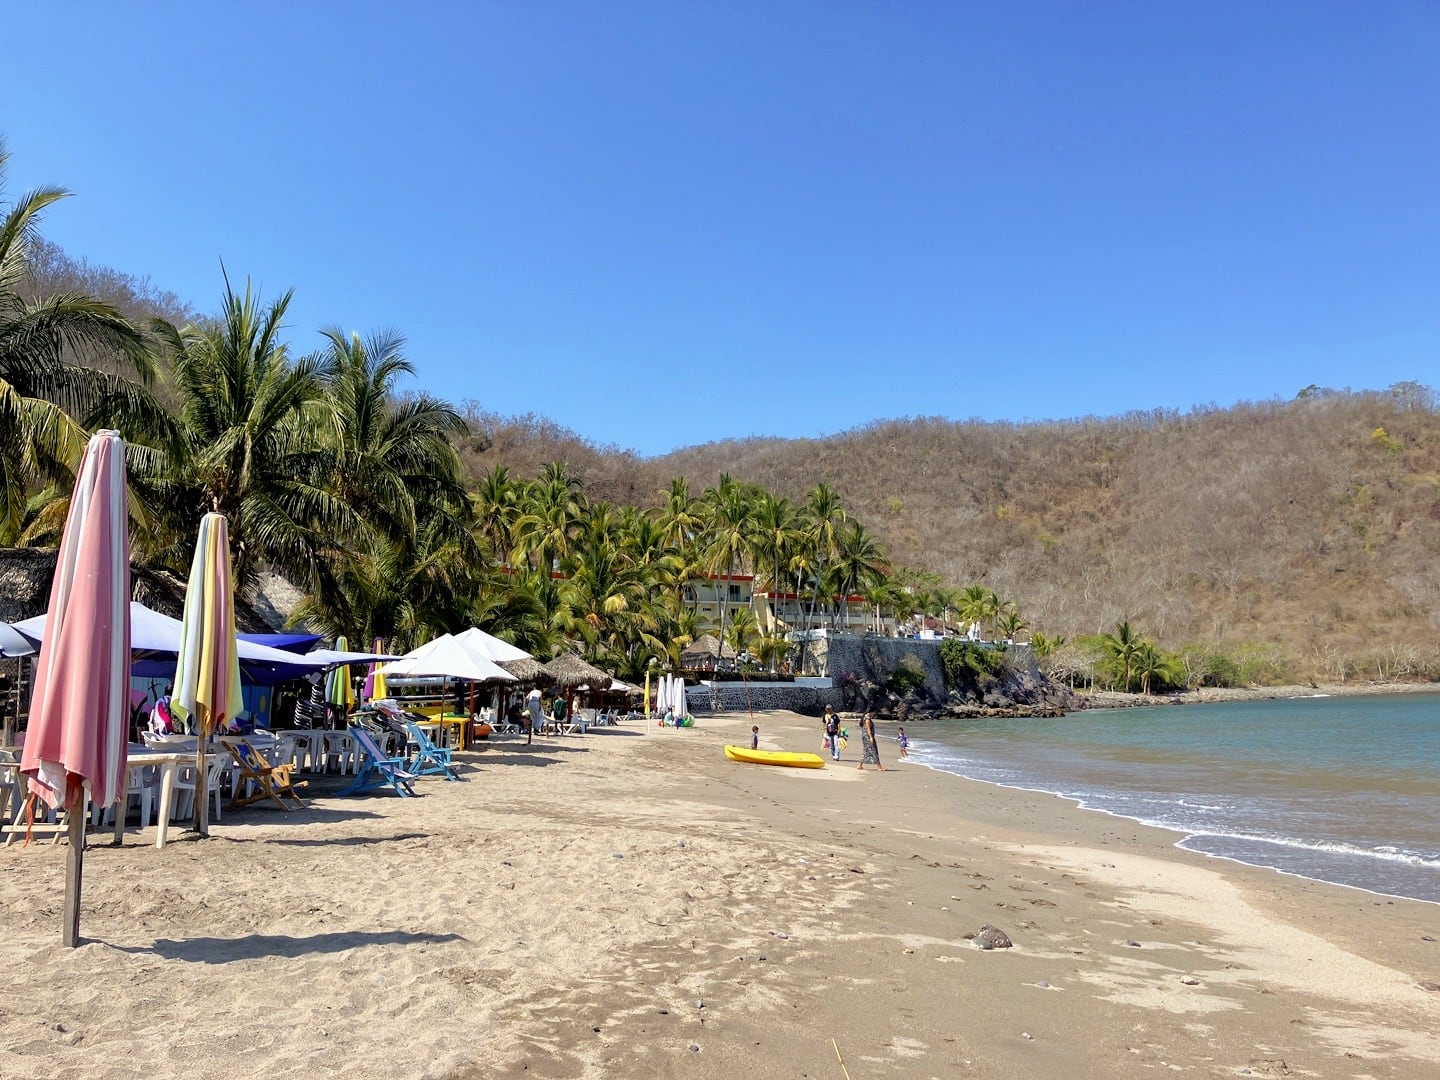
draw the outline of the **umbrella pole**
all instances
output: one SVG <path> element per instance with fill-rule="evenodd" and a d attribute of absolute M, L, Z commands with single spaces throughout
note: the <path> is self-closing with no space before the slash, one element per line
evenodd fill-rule
<path fill-rule="evenodd" d="M 69 809 L 67 838 L 68 844 L 66 863 L 65 894 L 62 924 L 62 939 L 64 947 L 76 947 L 80 944 L 79 930 L 80 898 L 85 842 L 86 797 L 82 794 Z"/>
<path fill-rule="evenodd" d="M 194 795 L 195 800 L 194 815 L 194 830 L 202 837 L 208 837 L 208 807 L 206 747 L 207 738 L 202 724 L 200 733 L 197 739 L 196 769 Z"/>

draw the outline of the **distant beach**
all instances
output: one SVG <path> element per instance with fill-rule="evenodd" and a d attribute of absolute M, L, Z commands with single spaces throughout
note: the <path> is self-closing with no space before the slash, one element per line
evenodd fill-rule
<path fill-rule="evenodd" d="M 68 1078 L 238 1074 L 277 1077 L 826 1077 L 848 1075 L 1105 1078 L 1176 1069 L 1202 1075 L 1434 1076 L 1440 1040 L 1439 905 L 1383 898 L 1176 850 L 1174 833 L 1078 809 L 1061 799 L 962 780 L 895 758 L 892 725 L 881 726 L 882 773 L 857 771 L 858 739 L 838 766 L 798 771 L 726 762 L 721 749 L 759 725 L 762 749 L 819 750 L 819 722 L 787 712 L 700 718 L 694 730 L 639 729 L 524 742 L 492 740 L 464 758 L 465 783 L 421 782 L 421 799 L 323 795 L 292 815 L 256 807 L 224 816 L 208 842 L 182 838 L 159 852 L 131 833 L 122 849 L 101 841 L 87 854 L 81 948 L 60 947 L 61 850 L 50 845 L 0 849 L 0 901 L 8 915 L 1 968 L 0 1074 Z M 982 952 L 970 938 L 989 923 L 1006 933 L 1014 948 Z"/>
<path fill-rule="evenodd" d="M 1353 696 L 1418 693 L 1440 693 L 1440 683 L 1378 682 L 1349 682 L 1351 683 L 1240 687 L 1209 687 L 1169 694 L 1151 695 L 1100 690 L 1076 690 L 1084 700 L 1086 708 L 1113 708 L 1278 699 L 1335 696 Z"/>

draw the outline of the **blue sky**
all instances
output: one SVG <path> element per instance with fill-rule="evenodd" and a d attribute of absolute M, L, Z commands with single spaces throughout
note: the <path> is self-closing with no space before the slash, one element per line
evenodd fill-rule
<path fill-rule="evenodd" d="M 1291 396 L 1309 383 L 1363 389 L 1414 379 L 1433 386 L 1440 347 L 1440 6 L 1430 2 L 896 3 L 636 3 L 56 3 L 9 10 L 4 132 L 12 154 L 8 194 L 49 182 L 77 193 L 50 213 L 44 231 L 72 254 L 150 278 L 207 311 L 218 306 L 221 261 L 273 297 L 293 285 L 289 340 L 302 352 L 319 346 L 319 326 L 402 331 L 423 388 L 503 414 L 539 412 L 593 440 L 651 453 L 726 437 L 823 435 L 882 418 L 922 415 L 1021 421 Z"/>

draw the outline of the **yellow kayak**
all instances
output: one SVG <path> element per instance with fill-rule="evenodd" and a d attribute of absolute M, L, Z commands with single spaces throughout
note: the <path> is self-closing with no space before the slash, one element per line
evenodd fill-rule
<path fill-rule="evenodd" d="M 805 768 L 824 768 L 825 762 L 821 757 L 812 753 L 756 750 L 730 745 L 725 745 L 725 756 L 731 760 L 760 764 Z"/>

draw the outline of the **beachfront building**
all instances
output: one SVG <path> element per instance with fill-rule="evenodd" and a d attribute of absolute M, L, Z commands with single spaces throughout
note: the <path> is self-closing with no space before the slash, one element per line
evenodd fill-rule
<path fill-rule="evenodd" d="M 685 586 L 682 596 L 686 604 L 692 607 L 710 624 L 719 626 L 722 608 L 725 612 L 725 619 L 728 623 L 736 610 L 750 609 L 752 605 L 754 580 L 753 575 L 736 574 L 728 576 L 721 574 L 714 574 L 694 580 Z"/>
<path fill-rule="evenodd" d="M 762 629 L 788 631 L 807 629 L 833 629 L 839 632 L 893 634 L 895 629 L 894 613 L 883 611 L 877 616 L 876 609 L 861 596 L 849 596 L 842 605 L 837 597 L 833 602 L 816 604 L 812 613 L 810 598 L 793 593 L 756 591 L 754 576 L 745 574 L 713 574 L 685 586 L 684 598 L 710 625 L 719 626 L 723 606 L 727 624 L 737 610 L 751 610 Z"/>
<path fill-rule="evenodd" d="M 851 633 L 874 633 L 889 636 L 895 633 L 895 620 L 892 612 L 882 610 L 877 614 L 875 607 L 862 596 L 848 596 L 842 604 L 838 598 L 829 604 L 819 603 L 811 611 L 811 598 L 793 592 L 754 592 L 752 606 L 760 626 L 768 628 L 778 627 L 783 630 L 828 629 Z"/>

